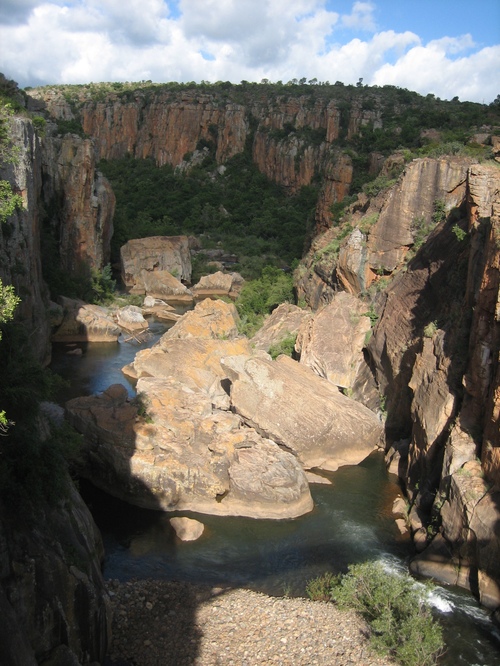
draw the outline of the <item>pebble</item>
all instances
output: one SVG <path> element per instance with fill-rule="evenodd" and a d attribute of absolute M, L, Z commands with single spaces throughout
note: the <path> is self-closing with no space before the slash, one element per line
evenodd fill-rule
<path fill-rule="evenodd" d="M 113 615 L 112 637 L 106 666 L 335 666 L 359 665 L 366 666 L 394 666 L 395 662 L 372 653 L 369 644 L 369 629 L 365 622 L 353 613 L 341 612 L 331 603 L 315 602 L 302 598 L 271 597 L 245 589 L 222 588 L 159 580 L 148 579 L 121 583 L 117 580 L 108 580 L 107 584 Z M 149 610 L 154 607 L 154 616 Z"/>

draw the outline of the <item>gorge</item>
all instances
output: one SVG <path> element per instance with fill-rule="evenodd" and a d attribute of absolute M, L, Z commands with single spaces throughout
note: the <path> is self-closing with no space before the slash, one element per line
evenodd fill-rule
<path fill-rule="evenodd" d="M 450 108 L 428 100 L 422 108 L 408 91 L 340 87 L 296 92 L 239 86 L 210 90 L 139 86 L 135 89 L 48 88 L 30 91 L 25 103 L 31 114 L 46 119 L 43 133 L 26 112 L 8 120 L 20 159 L 2 167 L 2 176 L 22 198 L 23 205 L 0 226 L 2 283 L 13 284 L 22 301 L 16 315 L 29 329 L 32 350 L 42 364 L 49 361 L 51 332 L 61 312 L 46 284 L 47 261 L 74 279 L 101 270 L 110 262 L 115 198 L 112 186 L 97 168 L 100 160 L 141 158 L 189 171 L 208 156 L 214 161 L 213 178 L 233 158 L 246 150 L 259 171 L 293 197 L 301 188 L 315 185 L 318 194 L 305 253 L 293 274 L 298 302 L 308 305 L 309 318 L 278 326 L 272 340 L 296 332 L 295 361 L 258 356 L 236 332 L 216 329 L 201 343 L 188 332 L 140 355 L 133 363 L 135 376 L 156 405 L 166 384 L 178 401 L 166 428 L 187 408 L 169 369 L 158 375 L 158 354 L 180 349 L 190 339 L 190 354 L 199 347 L 199 368 L 218 355 L 222 359 L 204 389 L 211 399 L 196 403 L 199 415 L 210 416 L 216 437 L 208 444 L 223 458 L 221 439 L 240 418 L 254 434 L 240 443 L 249 466 L 251 449 L 259 459 L 278 453 L 302 474 L 302 467 L 332 469 L 346 462 L 357 463 L 373 450 L 383 429 L 383 445 L 391 471 L 397 474 L 408 503 L 406 519 L 417 552 L 411 563 L 412 572 L 468 588 L 497 618 L 500 602 L 499 377 L 500 279 L 500 170 L 494 159 L 479 160 L 487 150 L 498 156 L 499 113 L 480 104 L 470 129 L 476 154 L 418 155 L 397 147 L 432 130 L 441 113 L 448 113 L 448 127 L 454 126 Z M 69 651 L 80 663 L 103 662 L 107 637 L 107 603 L 99 570 L 100 536 L 74 490 L 63 506 L 42 508 L 39 530 L 15 531 L 13 517 L 2 504 L 2 606 L 11 628 L 23 616 L 21 636 L 6 629 L 4 644 L 13 664 L 39 663 Z M 306 393 L 306 379 L 325 388 L 325 405 L 337 400 L 373 425 L 364 434 L 366 448 L 359 457 L 299 449 L 302 438 L 314 441 L 327 406 L 317 405 L 316 421 L 305 410 L 322 390 Z M 188 508 L 214 513 L 228 502 L 248 504 L 248 493 L 240 496 L 211 478 L 212 507 L 204 500 Z M 268 403 L 272 386 L 285 382 L 284 370 L 297 374 L 288 401 L 309 397 L 303 404 Z M 300 497 L 286 496 L 284 505 L 297 502 L 296 516 L 310 509 L 305 482 Z M 131 410 L 125 393 L 109 389 L 113 409 Z M 352 355 L 342 366 L 334 342 L 344 349 L 354 339 Z M 201 379 L 193 374 L 187 379 L 192 403 Z M 50 594 L 43 592 L 42 572 L 51 571 Z M 359 180 L 377 180 L 383 187 L 359 188 Z M 294 419 L 275 428 L 275 413 Z M 152 425 L 141 425 L 144 444 Z M 197 366 L 179 362 L 186 375 Z M 112 483 L 104 469 L 100 487 Z M 81 136 L 60 130 L 81 128 Z M 336 434 L 323 427 L 328 442 Z M 421 119 L 432 108 L 428 125 Z M 247 402 L 258 395 L 258 407 Z M 185 424 L 179 418 L 177 438 Z M 363 151 L 371 143 L 380 150 Z"/>

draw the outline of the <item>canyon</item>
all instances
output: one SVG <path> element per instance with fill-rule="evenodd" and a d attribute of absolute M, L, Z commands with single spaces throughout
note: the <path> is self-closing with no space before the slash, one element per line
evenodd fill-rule
<path fill-rule="evenodd" d="M 65 272 L 77 276 L 108 264 L 115 202 L 111 185 L 98 170 L 99 160 L 131 156 L 173 166 L 188 165 L 202 142 L 212 142 L 218 165 L 251 146 L 252 159 L 260 171 L 292 193 L 316 179 L 320 182 L 311 246 L 294 274 L 297 297 L 309 306 L 310 316 L 274 328 L 270 340 L 292 329 L 297 333 L 294 396 L 298 396 L 305 372 L 327 385 L 332 399 L 348 400 L 373 416 L 384 432 L 387 465 L 399 478 L 408 504 L 404 518 L 416 546 L 411 571 L 470 589 L 498 617 L 500 599 L 500 170 L 497 164 L 462 156 L 425 157 L 406 162 L 400 153 L 379 159 L 374 175 L 399 171 L 394 183 L 373 196 L 362 194 L 346 208 L 344 218 L 334 223 L 330 208 L 348 195 L 356 172 L 352 156 L 339 145 L 339 138 L 353 139 L 367 127 L 384 129 L 383 111 L 353 103 L 346 111 L 344 102 L 296 97 L 232 99 L 190 91 L 126 94 L 66 99 L 59 90 L 31 90 L 27 109 L 46 115 L 47 131 L 42 137 L 29 118 L 18 115 L 12 121 L 12 140 L 19 148 L 19 161 L 2 167 L 1 174 L 22 197 L 24 206 L 0 227 L 0 276 L 5 284 L 13 284 L 22 301 L 16 314 L 32 334 L 36 357 L 45 365 L 50 357 L 51 332 L 56 311 L 42 274 L 41 227 L 45 225 L 54 241 L 52 259 Z M 39 530 L 54 535 L 54 543 L 36 533 L 23 553 L 22 537 L 13 537 L 13 518 L 2 514 L 0 573 L 3 611 L 13 625 L 22 616 L 23 635 L 10 634 L 3 649 L 19 655 L 13 663 L 30 664 L 66 651 L 80 664 L 103 661 L 107 636 L 107 603 L 99 568 L 102 549 L 91 518 L 75 490 L 61 514 L 47 509 Z M 261 433 L 280 443 L 271 415 L 248 400 L 282 381 L 288 359 L 251 358 L 247 349 L 245 365 L 225 364 L 224 371 L 232 380 L 233 420 L 245 419 L 256 427 L 241 459 L 249 467 L 271 455 Z M 41 607 L 38 602 L 40 573 L 34 564 L 34 548 L 44 552 L 58 592 Z M 157 362 L 144 353 L 134 364 L 135 374 L 159 404 L 162 390 L 147 364 Z M 58 133 L 56 120 L 80 121 L 86 137 Z M 356 339 L 347 363 L 338 364 L 339 350 L 324 343 L 335 336 L 340 347 Z M 317 452 L 306 461 L 299 442 L 282 441 L 307 468 L 317 465 Z M 114 389 L 105 399 L 130 420 L 126 398 Z M 310 506 L 305 483 L 299 496 L 282 495 L 305 511 Z M 68 626 L 63 639 L 54 626 L 60 611 Z M 85 598 L 86 617 L 75 616 L 76 601 Z M 234 503 L 247 504 L 255 489 L 247 488 Z M 225 448 L 225 465 L 236 465 L 232 447 Z M 219 495 L 227 491 L 213 476 L 208 481 Z M 182 391 L 172 384 L 170 389 L 182 410 Z M 217 423 L 217 438 L 228 431 L 228 423 Z M 164 341 L 164 348 L 181 347 L 177 340 Z M 367 454 L 378 437 L 368 434 Z M 66 551 L 56 543 L 65 533 Z M 143 424 L 140 435 L 146 442 L 148 426 Z M 81 419 L 75 407 L 72 419 Z M 269 387 L 259 380 L 265 374 Z"/>

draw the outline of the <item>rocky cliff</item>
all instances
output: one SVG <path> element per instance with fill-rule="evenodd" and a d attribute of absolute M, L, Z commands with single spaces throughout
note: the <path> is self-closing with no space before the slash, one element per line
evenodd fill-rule
<path fill-rule="evenodd" d="M 382 399 L 390 469 L 398 474 L 410 501 L 409 522 L 418 552 L 422 550 L 412 565 L 415 571 L 471 588 L 491 609 L 500 606 L 500 541 L 499 452 L 500 246 L 499 240 L 500 170 L 495 164 L 484 165 L 458 158 L 416 160 L 408 164 L 397 182 L 370 200 L 362 197 L 349 209 L 348 220 L 317 238 L 296 277 L 299 291 L 315 309 L 332 301 L 337 290 L 342 289 L 372 297 L 366 308 L 375 328 L 366 348 L 366 358 Z M 370 395 L 363 395 L 362 371 L 352 388 L 367 403 Z"/>
<path fill-rule="evenodd" d="M 122 95 L 107 93 L 102 99 L 82 98 L 70 104 L 60 92 L 38 94 L 52 117 L 67 120 L 80 119 L 89 140 L 70 135 L 59 137 L 47 133 L 41 148 L 28 121 L 16 120 L 16 136 L 24 158 L 7 175 L 26 203 L 26 210 L 15 215 L 3 229 L 1 278 L 15 285 L 24 301 L 21 312 L 40 331 L 47 331 L 46 305 L 39 255 L 40 200 L 45 202 L 45 214 L 64 269 L 74 271 L 80 261 L 99 268 L 106 259 L 114 197 L 95 170 L 96 160 L 131 155 L 177 166 L 199 147 L 209 147 L 219 164 L 249 147 L 260 170 L 292 192 L 320 178 L 321 194 L 316 213 L 316 228 L 327 230 L 315 240 L 297 275 L 297 291 L 315 311 L 332 301 L 337 290 L 372 296 L 366 311 L 374 327 L 357 378 L 346 388 L 370 407 L 381 394 L 389 456 L 411 503 L 408 519 L 419 553 L 413 564 L 415 571 L 435 575 L 472 588 L 490 608 L 500 606 L 500 557 L 498 481 L 500 477 L 499 260 L 500 252 L 499 169 L 462 158 L 421 159 L 405 164 L 403 155 L 395 156 L 390 165 L 373 155 L 374 173 L 398 165 L 404 170 L 394 185 L 371 196 L 360 195 L 339 225 L 331 227 L 331 205 L 346 196 L 352 179 L 354 157 L 341 152 L 333 141 L 359 136 L 363 127 L 380 128 L 384 121 L 379 109 L 322 100 L 286 97 L 239 99 L 186 92 L 138 92 Z M 46 332 L 38 343 L 41 358 L 47 350 Z"/>
<path fill-rule="evenodd" d="M 45 225 L 52 237 L 56 239 L 55 248 L 58 253 L 61 270 L 75 276 L 88 275 L 91 269 L 99 270 L 110 261 L 110 244 L 113 228 L 112 224 L 115 204 L 115 198 L 109 183 L 96 168 L 97 156 L 93 142 L 89 139 L 83 139 L 75 135 L 47 136 L 42 143 L 42 175 L 43 181 L 42 198 L 45 211 Z"/>
<path fill-rule="evenodd" d="M 0 663 L 23 666 L 36 663 L 78 664 L 103 663 L 108 637 L 107 598 L 100 569 L 103 552 L 101 540 L 89 512 L 68 478 L 69 494 L 65 500 L 50 506 L 43 501 L 34 508 L 35 514 L 29 519 L 11 496 L 9 508 L 0 499 L 0 604 L 2 619 L 0 634 Z M 100 269 L 106 258 L 106 236 L 109 241 L 113 196 L 105 182 L 95 172 L 95 160 L 90 141 L 82 141 L 75 137 L 56 138 L 38 135 L 31 121 L 26 116 L 7 117 L 8 134 L 14 149 L 15 160 L 1 168 L 0 175 L 22 199 L 22 209 L 17 209 L 0 227 L 0 276 L 4 284 L 12 284 L 21 301 L 14 315 L 28 330 L 31 350 L 39 363 L 46 364 L 50 359 L 51 304 L 42 271 L 41 226 L 50 214 L 44 204 L 59 201 L 61 216 L 48 217 L 60 236 L 52 254 L 45 252 L 46 263 L 62 262 L 61 269 L 71 272 L 77 268 L 79 259 Z M 16 444 L 23 453 L 27 467 L 33 455 L 33 475 L 41 474 L 36 442 L 19 440 Z M 3 449 L 1 479 L 10 478 L 13 462 Z M 24 396 L 17 392 L 17 406 L 23 418 L 31 418 L 22 411 Z M 2 408 L 7 400 L 5 393 L 2 398 Z M 34 409 L 30 402 L 27 411 Z"/>
<path fill-rule="evenodd" d="M 365 125 L 381 124 L 380 113 L 362 109 L 360 102 L 348 108 L 342 99 L 332 100 L 327 96 L 315 100 L 310 96 L 240 94 L 237 102 L 227 94 L 206 94 L 191 90 L 180 92 L 138 90 L 125 94 L 109 93 L 96 100 L 82 92 L 69 101 L 59 89 L 39 89 L 30 92 L 36 100 L 32 105 L 45 108 L 53 119 L 81 121 L 84 132 L 94 139 L 99 159 L 117 159 L 128 155 L 138 158 L 151 158 L 159 165 L 169 164 L 176 167 L 185 163 L 196 150 L 208 146 L 219 165 L 250 147 L 253 160 L 262 173 L 294 194 L 302 186 L 320 181 L 322 185 L 316 213 L 317 229 L 325 229 L 331 224 L 330 206 L 348 194 L 353 174 L 351 159 L 335 143 L 342 132 L 351 140 Z"/>
<path fill-rule="evenodd" d="M 4 284 L 12 284 L 21 301 L 17 309 L 16 316 L 25 322 L 30 332 L 33 332 L 33 344 L 37 357 L 43 362 L 47 362 L 50 357 L 49 335 L 50 331 L 49 316 L 49 294 L 43 279 L 40 246 L 40 221 L 39 206 L 42 184 L 42 153 L 40 141 L 31 123 L 20 117 L 11 120 L 11 134 L 13 143 L 18 149 L 18 158 L 15 162 L 0 167 L 0 179 L 9 181 L 14 192 L 22 196 L 23 210 L 18 209 L 4 224 L 0 225 L 0 277 Z"/>

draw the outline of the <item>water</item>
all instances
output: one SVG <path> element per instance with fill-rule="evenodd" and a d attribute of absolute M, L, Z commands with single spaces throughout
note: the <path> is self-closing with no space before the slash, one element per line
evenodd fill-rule
<path fill-rule="evenodd" d="M 307 581 L 327 571 L 344 572 L 349 564 L 369 560 L 381 560 L 391 571 L 405 573 L 412 553 L 410 540 L 400 536 L 391 514 L 392 503 L 399 490 L 394 477 L 387 474 L 381 454 L 374 454 L 357 466 L 340 468 L 336 473 L 325 474 L 333 485 L 311 485 L 315 508 L 311 513 L 294 520 L 273 521 L 191 514 L 169 514 L 137 508 L 114 499 L 81 480 L 81 490 L 103 535 L 106 553 L 104 576 L 123 580 L 151 577 L 246 587 L 276 595 L 304 595 Z M 445 666 L 498 666 L 500 662 L 500 633 L 493 626 L 486 611 L 463 589 L 438 586 L 428 598 L 444 628 L 448 651 L 441 662 Z M 72 382 L 60 400 L 101 391 L 113 383 L 122 383 L 133 396 L 135 383 L 122 375 L 121 368 L 132 361 L 137 351 L 153 342 L 142 345 L 121 342 L 114 344 L 82 344 L 83 356 L 67 355 L 67 345 L 55 346 L 52 368 Z M 199 541 L 183 543 L 176 539 L 168 519 L 174 515 L 188 515 L 202 521 L 206 529 Z M 155 340 L 166 327 L 154 323 Z M 422 584 L 422 594 L 429 595 Z"/>

